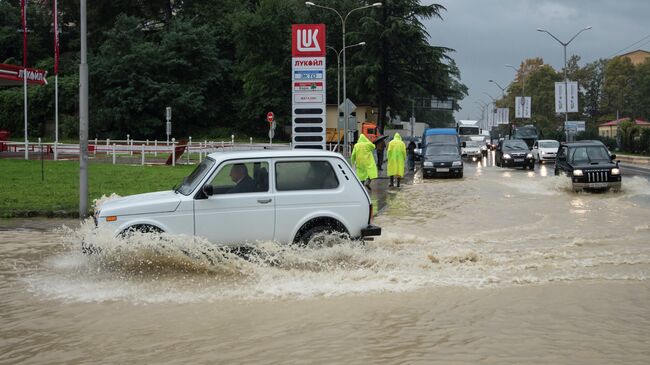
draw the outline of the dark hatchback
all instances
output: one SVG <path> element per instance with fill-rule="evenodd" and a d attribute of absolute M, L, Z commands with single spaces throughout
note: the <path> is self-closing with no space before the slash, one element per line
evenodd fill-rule
<path fill-rule="evenodd" d="M 463 177 L 463 163 L 461 159 L 460 148 L 458 144 L 430 144 L 427 145 L 422 158 L 422 173 L 424 178 L 439 176 L 451 176 L 461 178 Z"/>
<path fill-rule="evenodd" d="M 534 166 L 535 160 L 525 141 L 521 139 L 500 140 L 495 153 L 495 164 L 500 167 L 523 167 L 524 169 L 529 168 L 530 170 L 534 170 Z"/>
<path fill-rule="evenodd" d="M 614 162 L 616 155 L 610 154 L 606 147 L 599 141 L 579 141 L 573 142 L 561 143 L 556 157 L 555 168 L 555 175 L 565 175 L 571 178 L 572 184 L 574 191 L 587 190 L 605 191 L 611 189 L 617 191 L 621 189 L 622 177 L 618 162 Z"/>

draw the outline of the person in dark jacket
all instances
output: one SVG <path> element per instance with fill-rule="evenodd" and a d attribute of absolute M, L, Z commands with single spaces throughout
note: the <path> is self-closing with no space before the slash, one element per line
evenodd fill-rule
<path fill-rule="evenodd" d="M 409 168 L 412 172 L 413 171 L 415 167 L 415 155 L 416 143 L 412 140 L 411 140 L 407 147 L 409 162 Z"/>
<path fill-rule="evenodd" d="M 375 143 L 377 158 L 377 170 L 379 171 L 383 171 L 382 167 L 384 159 L 384 153 L 386 149 L 386 145 L 385 138 L 381 138 Z"/>
<path fill-rule="evenodd" d="M 234 164 L 232 167 L 229 175 L 232 181 L 237 184 L 229 190 L 228 193 L 239 193 L 252 192 L 256 191 L 256 185 L 253 179 L 249 176 L 247 168 L 245 164 Z"/>

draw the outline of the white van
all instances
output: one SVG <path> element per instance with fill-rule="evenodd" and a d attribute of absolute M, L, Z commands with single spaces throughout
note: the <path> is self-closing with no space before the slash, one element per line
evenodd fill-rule
<path fill-rule="evenodd" d="M 109 228 L 118 236 L 132 231 L 159 232 L 200 236 L 217 245 L 237 245 L 270 240 L 287 243 L 307 243 L 316 235 L 323 232 L 336 232 L 345 234 L 354 239 L 381 235 L 381 228 L 371 224 L 373 213 L 370 197 L 350 166 L 341 155 L 331 152 L 311 150 L 259 150 L 255 151 L 236 151 L 212 153 L 174 190 L 134 195 L 107 201 L 94 214 L 96 226 Z"/>

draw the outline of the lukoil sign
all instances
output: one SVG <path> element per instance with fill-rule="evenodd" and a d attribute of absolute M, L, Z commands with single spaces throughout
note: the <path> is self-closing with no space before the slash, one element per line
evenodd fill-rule
<path fill-rule="evenodd" d="M 294 24 L 292 27 L 292 54 L 294 57 L 317 56 L 325 56 L 326 52 L 325 45 L 325 24 Z"/>

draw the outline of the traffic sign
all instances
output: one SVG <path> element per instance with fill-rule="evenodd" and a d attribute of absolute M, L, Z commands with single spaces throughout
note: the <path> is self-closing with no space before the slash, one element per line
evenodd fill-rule
<path fill-rule="evenodd" d="M 268 112 L 267 115 L 267 122 L 272 123 L 274 120 L 274 113 L 272 112 Z"/>

